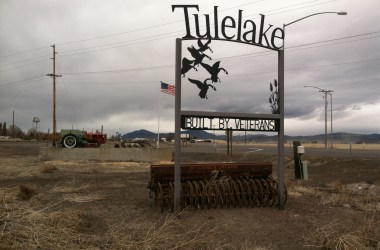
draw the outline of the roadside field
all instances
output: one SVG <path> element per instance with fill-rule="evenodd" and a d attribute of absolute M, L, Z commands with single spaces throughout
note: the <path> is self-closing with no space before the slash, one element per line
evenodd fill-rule
<path fill-rule="evenodd" d="M 188 208 L 175 214 L 169 211 L 160 212 L 155 208 L 147 187 L 150 177 L 149 164 L 132 162 L 60 161 L 40 161 L 38 157 L 38 144 L 19 144 L 19 146 L 6 146 L 0 142 L 0 249 L 319 249 L 323 248 L 340 249 L 380 249 L 380 158 L 354 158 L 350 161 L 339 158 L 314 156 L 309 159 L 309 181 L 295 180 L 292 158 L 286 156 L 286 183 L 288 190 L 288 199 L 285 209 L 281 211 L 271 207 L 236 208 L 196 210 Z M 237 155 L 229 157 L 224 154 L 215 154 L 186 152 L 181 160 L 188 162 L 203 161 L 255 161 L 268 160 L 276 164 L 276 156 L 267 154 Z"/>

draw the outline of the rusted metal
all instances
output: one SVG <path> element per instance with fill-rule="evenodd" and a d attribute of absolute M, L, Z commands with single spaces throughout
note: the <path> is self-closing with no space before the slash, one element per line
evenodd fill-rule
<path fill-rule="evenodd" d="M 231 207 L 264 207 L 268 206 L 277 207 L 279 199 L 278 196 L 278 183 L 271 177 L 272 171 L 272 163 L 264 162 L 258 163 L 229 163 L 181 164 L 181 171 L 182 173 L 180 191 L 181 197 L 180 201 L 181 207 L 190 207 L 194 209 L 226 208 Z M 155 206 L 162 212 L 166 207 L 173 211 L 174 207 L 174 164 L 162 164 L 160 165 L 151 165 L 151 180 L 147 187 L 154 193 Z M 285 197 L 287 196 L 285 188 Z"/>
<path fill-rule="evenodd" d="M 204 179 L 208 180 L 212 178 L 216 173 L 234 178 L 239 177 L 249 176 L 264 177 L 270 175 L 272 172 L 272 163 L 263 162 L 261 163 L 224 163 L 190 164 L 181 164 L 181 182 L 188 180 L 199 180 Z M 163 183 L 167 183 L 174 180 L 174 164 L 161 164 L 159 165 L 151 165 L 151 183 L 158 182 Z"/>

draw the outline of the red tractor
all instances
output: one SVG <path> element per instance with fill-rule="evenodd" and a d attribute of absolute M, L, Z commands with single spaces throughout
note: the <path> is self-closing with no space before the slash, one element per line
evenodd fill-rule
<path fill-rule="evenodd" d="M 68 129 L 62 129 L 61 132 L 61 143 L 62 147 L 68 148 L 81 147 L 100 147 L 101 144 L 105 144 L 107 140 L 107 135 L 102 133 L 102 132 L 97 131 L 94 133 L 80 130 Z"/>

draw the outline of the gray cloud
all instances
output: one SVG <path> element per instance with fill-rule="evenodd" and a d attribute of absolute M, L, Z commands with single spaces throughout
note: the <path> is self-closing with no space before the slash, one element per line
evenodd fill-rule
<path fill-rule="evenodd" d="M 52 125 L 52 80 L 45 75 L 52 72 L 52 43 L 57 45 L 57 73 L 64 76 L 57 79 L 57 120 L 59 128 L 73 127 L 95 130 L 102 125 L 110 133 L 123 133 L 142 128 L 155 131 L 160 116 L 160 131 L 174 132 L 174 97 L 159 92 L 160 80 L 174 85 L 174 66 L 175 38 L 186 34 L 182 11 L 171 12 L 171 4 L 183 4 L 182 1 L 109 1 L 91 0 L 77 1 L 71 0 L 63 1 L 53 0 L 19 1 L 5 0 L 0 3 L 0 122 L 11 123 L 13 109 L 16 115 L 16 124 L 25 131 L 33 126 L 32 120 L 35 115 L 41 118 L 41 130 L 47 131 Z M 333 90 L 333 111 L 335 131 L 367 133 L 379 133 L 378 122 L 373 110 L 380 106 L 379 70 L 380 54 L 378 47 L 380 30 L 377 11 L 380 5 L 377 0 L 369 0 L 365 3 L 353 1 L 348 3 L 343 1 L 288 1 L 268 0 L 241 6 L 244 11 L 243 18 L 250 18 L 256 21 L 259 13 L 266 14 L 266 22 L 278 27 L 309 14 L 324 11 L 348 11 L 348 16 L 326 15 L 316 16 L 286 27 L 286 51 L 285 94 L 286 134 L 303 134 L 322 133 L 324 121 L 324 100 L 318 90 L 304 87 L 310 85 Z M 186 109 L 232 112 L 248 112 L 269 113 L 269 85 L 277 76 L 277 54 L 253 46 L 213 41 L 210 65 L 217 60 L 229 71 L 228 75 L 221 73 L 221 83 L 215 83 L 216 91 L 209 91 L 209 100 L 201 100 L 198 96 L 198 89 L 183 78 L 183 104 Z M 239 1 L 194 1 L 190 4 L 199 4 L 201 14 L 212 12 L 214 5 L 219 5 L 220 15 L 238 16 L 238 6 L 247 3 Z M 191 72 L 186 77 L 207 77 L 207 73 L 200 69 L 198 73 Z M 192 45 L 192 41 L 185 41 L 182 56 L 190 56 L 185 47 Z M 344 39 L 338 39 L 364 33 L 371 34 Z M 335 39 L 327 44 L 316 42 Z M 309 43 L 316 44 L 302 47 L 295 46 Z M 358 118 L 367 121 L 364 125 Z"/>

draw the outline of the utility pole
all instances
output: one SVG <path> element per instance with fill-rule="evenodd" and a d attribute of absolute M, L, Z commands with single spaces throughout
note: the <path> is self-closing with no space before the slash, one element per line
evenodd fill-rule
<path fill-rule="evenodd" d="M 49 76 L 53 78 L 53 145 L 55 148 L 56 144 L 56 77 L 61 77 L 61 75 L 57 75 L 56 73 L 55 66 L 56 55 L 57 53 L 55 51 L 55 45 L 54 43 L 51 47 L 53 48 L 53 58 L 51 58 L 53 61 L 53 73 L 51 74 L 47 74 L 47 76 Z"/>
<path fill-rule="evenodd" d="M 14 115 L 14 109 L 13 111 L 13 116 L 12 131 L 12 138 L 15 138 L 15 130 Z"/>
<path fill-rule="evenodd" d="M 328 103 L 327 96 L 329 93 L 332 97 L 332 94 L 330 94 L 334 91 L 332 90 L 327 90 L 321 89 L 318 91 L 324 93 L 325 105 L 325 139 L 324 137 L 325 141 L 325 148 L 327 149 L 328 145 L 327 147 L 327 113 Z M 331 129 L 332 131 L 332 118 L 331 120 Z M 331 136 L 332 136 L 332 132 L 331 131 Z M 332 103 L 331 104 L 332 106 Z M 332 107 L 331 108 L 332 110 Z M 332 144 L 332 141 L 331 142 Z"/>
<path fill-rule="evenodd" d="M 331 142 L 330 147 L 332 150 L 333 146 L 333 116 L 332 101 L 332 92 L 331 94 L 332 90 L 329 94 L 330 94 L 330 108 L 331 106 L 330 115 L 330 120 L 331 124 L 330 129 L 330 138 Z"/>
<path fill-rule="evenodd" d="M 332 99 L 332 92 L 335 92 L 332 90 L 328 90 L 322 89 L 318 87 L 312 86 L 303 86 L 306 87 L 310 87 L 318 89 L 319 91 L 320 92 L 324 94 L 325 108 L 325 133 L 324 137 L 325 147 L 327 150 L 327 110 L 328 104 L 327 97 L 328 93 L 331 97 L 331 101 Z M 331 102 L 331 139 L 332 137 L 332 100 Z M 331 144 L 332 146 L 332 142 L 331 140 Z"/>
<path fill-rule="evenodd" d="M 327 110 L 328 106 L 327 95 L 327 91 L 326 91 L 321 90 L 319 91 L 324 93 L 325 109 L 325 133 L 324 138 L 325 144 L 325 148 L 327 148 Z"/>

